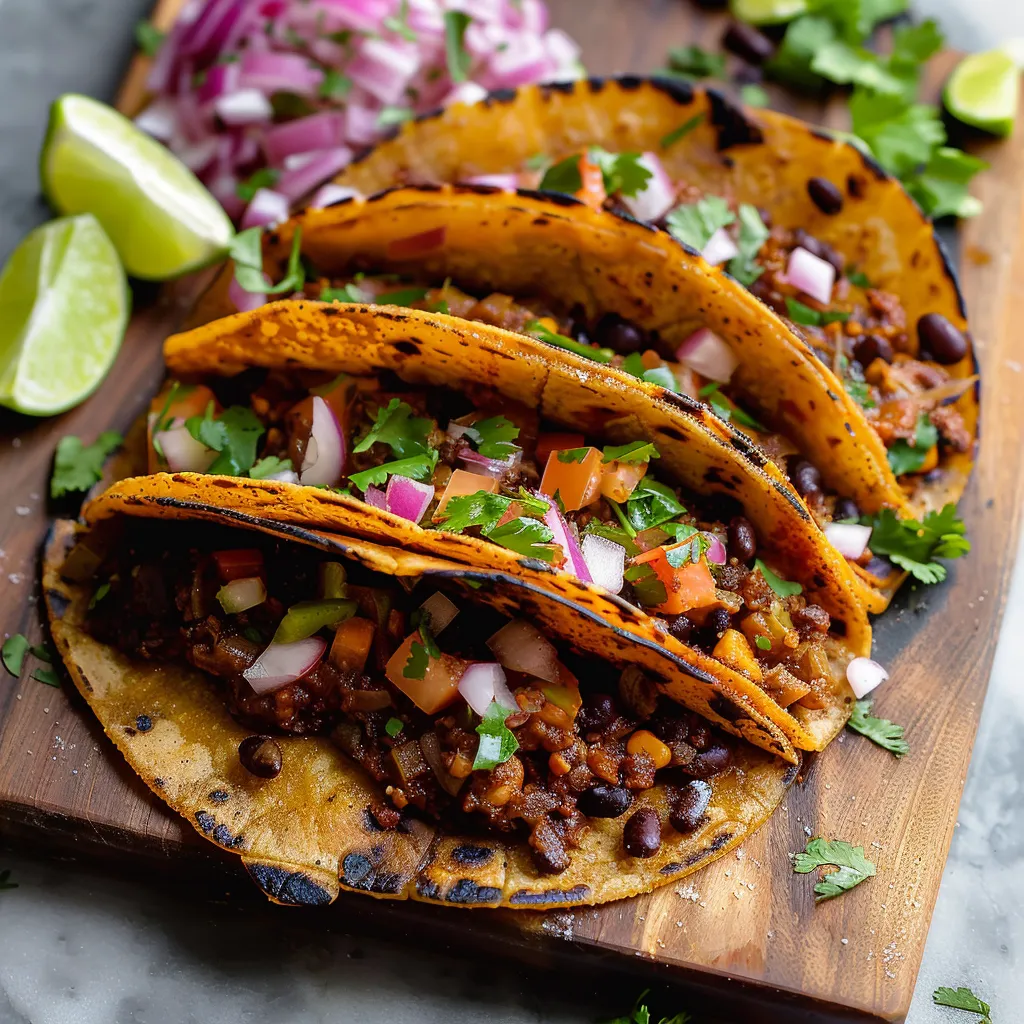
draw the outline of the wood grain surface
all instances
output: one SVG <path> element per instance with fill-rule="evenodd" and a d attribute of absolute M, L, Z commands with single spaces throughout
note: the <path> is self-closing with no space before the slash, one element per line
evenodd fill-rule
<path fill-rule="evenodd" d="M 344 895 L 335 907 L 315 914 L 382 915 L 429 935 L 433 929 L 461 932 L 468 945 L 494 944 L 515 955 L 586 958 L 595 953 L 618 964 L 655 967 L 742 1020 L 773 1019 L 783 1005 L 790 1020 L 902 1021 L 908 1009 L 966 772 L 1010 578 L 1024 492 L 1020 438 L 1024 425 L 1014 328 L 1024 312 L 1024 198 L 1017 170 L 1024 162 L 1024 130 L 1009 140 L 972 147 L 992 164 L 975 185 L 985 211 L 962 229 L 962 277 L 983 375 L 984 446 L 962 508 L 974 549 L 938 588 L 906 590 L 876 626 L 878 657 L 890 668 L 891 680 L 878 694 L 876 712 L 905 724 L 913 753 L 902 761 L 850 733 L 822 754 L 769 823 L 746 847 L 684 881 L 639 898 L 600 908 L 542 914 L 450 911 L 413 905 L 383 907 L 364 897 Z M 230 871 L 235 867 L 168 812 L 128 771 L 73 693 L 34 681 L 31 656 L 20 680 L 0 680 L 0 833 L 46 844 L 183 863 L 217 862 Z M 40 638 L 37 549 L 56 508 L 45 498 L 53 446 L 66 433 L 90 440 L 105 428 L 127 429 L 161 378 L 160 343 L 182 318 L 200 283 L 186 279 L 147 301 L 137 295 L 137 311 L 115 368 L 97 394 L 71 414 L 41 422 L 9 414 L 0 419 L 0 468 L 9 510 L 0 520 L 0 620 L 5 630 Z M 549 0 L 554 20 L 580 40 L 590 72 L 645 71 L 661 65 L 667 46 L 717 39 L 723 23 L 680 0 Z M 864 845 L 879 874 L 840 899 L 815 907 L 812 876 L 795 876 L 789 858 L 813 834 Z M 774 104 L 821 122 L 838 123 L 842 104 L 822 108 L 773 90 Z M 134 112 L 142 97 L 144 69 L 135 65 L 120 97 L 121 108 Z M 945 54 L 934 63 L 931 86 L 935 90 L 954 58 Z M 168 25 L 183 2 L 164 0 L 155 20 Z"/>

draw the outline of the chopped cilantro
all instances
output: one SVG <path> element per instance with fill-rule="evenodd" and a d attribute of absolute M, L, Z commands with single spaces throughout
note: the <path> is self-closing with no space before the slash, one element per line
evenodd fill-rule
<path fill-rule="evenodd" d="M 602 522 L 596 518 L 591 520 L 584 529 L 584 535 L 593 534 L 602 537 L 620 545 L 625 549 L 627 556 L 632 557 L 641 553 L 641 549 L 633 542 L 636 532 L 624 517 L 618 503 L 613 503 L 616 511 L 624 525 L 618 526 Z"/>
<path fill-rule="evenodd" d="M 554 535 L 550 528 L 538 519 L 520 516 L 498 526 L 500 521 L 515 503 L 531 516 L 543 516 L 550 505 L 522 490 L 516 499 L 482 490 L 473 494 L 454 497 L 448 500 L 441 515 L 440 528 L 445 531 L 459 533 L 471 527 L 479 527 L 483 536 L 500 545 L 525 556 L 539 559 L 549 563 L 554 562 L 556 551 L 552 543 Z"/>
<path fill-rule="evenodd" d="M 897 477 L 907 473 L 912 473 L 921 469 L 931 449 L 938 441 L 938 431 L 925 412 L 921 412 L 916 423 L 915 434 L 912 445 L 905 439 L 898 439 L 888 450 L 887 455 L 889 464 L 893 472 Z"/>
<path fill-rule="evenodd" d="M 385 725 L 385 731 L 387 735 L 393 738 L 399 735 L 404 730 L 404 724 L 400 718 L 392 717 L 388 719 Z"/>
<path fill-rule="evenodd" d="M 658 366 L 644 371 L 641 378 L 645 381 L 655 384 L 669 391 L 676 393 L 680 391 L 679 384 L 674 374 L 668 366 Z"/>
<path fill-rule="evenodd" d="M 232 406 L 222 412 L 218 418 L 214 416 L 212 400 L 203 414 L 190 417 L 185 421 L 185 427 L 193 438 L 219 454 L 205 472 L 235 476 L 247 475 L 256 461 L 257 444 L 264 431 L 264 426 L 250 408 L 241 406 Z"/>
<path fill-rule="evenodd" d="M 111 584 L 108 580 L 99 585 L 91 596 L 88 605 L 88 610 L 93 610 L 97 604 L 101 602 L 109 593 L 111 589 Z"/>
<path fill-rule="evenodd" d="M 365 303 L 374 301 L 373 295 L 355 283 L 348 283 L 340 288 L 325 288 L 321 290 L 319 297 L 321 301 L 329 302 L 334 301 L 350 303 Z"/>
<path fill-rule="evenodd" d="M 57 444 L 53 471 L 50 483 L 50 497 L 59 498 L 71 492 L 86 491 L 101 479 L 104 461 L 123 441 L 122 435 L 114 431 L 105 431 L 90 446 L 83 445 L 79 438 L 71 435 L 63 437 Z"/>
<path fill-rule="evenodd" d="M 379 111 L 377 119 L 377 128 L 384 128 L 402 124 L 410 120 L 414 117 L 414 113 L 412 109 L 391 105 L 386 105 Z"/>
<path fill-rule="evenodd" d="M 664 584 L 657 576 L 652 566 L 648 564 L 641 564 L 628 568 L 624 574 L 625 580 L 631 584 L 635 597 L 640 604 L 646 607 L 653 607 L 663 604 L 667 599 L 667 592 Z"/>
<path fill-rule="evenodd" d="M 142 20 L 135 24 L 134 34 L 137 47 L 148 57 L 155 57 L 162 45 L 167 34 L 148 21 Z"/>
<path fill-rule="evenodd" d="M 727 422 L 732 421 L 755 431 L 765 432 L 767 428 L 752 416 L 720 392 L 721 385 L 717 382 L 712 382 L 701 387 L 698 393 L 700 397 L 705 399 L 719 417 Z"/>
<path fill-rule="evenodd" d="M 844 841 L 827 841 L 821 838 L 814 838 L 807 843 L 805 851 L 794 855 L 793 868 L 795 872 L 805 874 L 822 867 L 835 866 L 837 870 L 826 874 L 815 886 L 816 902 L 822 902 L 840 895 L 877 873 L 875 865 L 865 858 L 863 847 L 854 847 Z"/>
<path fill-rule="evenodd" d="M 360 472 L 349 475 L 348 479 L 350 484 L 365 493 L 369 486 L 383 486 L 391 475 L 402 476 L 417 480 L 426 480 L 432 476 L 438 460 L 438 452 L 431 449 L 403 459 L 382 464 Z"/>
<path fill-rule="evenodd" d="M 514 709 L 509 709 L 492 700 L 476 730 L 480 738 L 472 770 L 490 770 L 509 760 L 520 747 L 515 736 L 507 727 L 505 722 Z"/>
<path fill-rule="evenodd" d="M 525 327 L 526 333 L 539 340 L 574 353 L 585 358 L 601 363 L 609 363 L 615 354 L 611 349 L 593 347 L 552 331 L 539 320 L 534 320 L 527 323 Z"/>
<path fill-rule="evenodd" d="M 326 68 L 318 92 L 321 99 L 329 99 L 340 100 L 347 97 L 353 86 L 352 79 L 342 74 L 333 68 Z"/>
<path fill-rule="evenodd" d="M 959 558 L 970 551 L 970 542 L 966 539 L 964 522 L 958 518 L 954 504 L 948 504 L 940 511 L 927 513 L 922 521 L 910 519 L 900 520 L 892 510 L 884 509 L 874 518 L 869 517 L 862 520 L 863 524 L 872 526 L 870 546 L 873 553 L 884 556 L 922 582 L 928 584 L 940 582 L 946 578 L 947 568 L 935 560 L 939 558 L 950 559 Z"/>
<path fill-rule="evenodd" d="M 417 38 L 416 32 L 410 28 L 407 22 L 409 10 L 409 0 L 401 0 L 398 14 L 386 16 L 382 20 L 383 27 L 411 42 L 415 42 Z"/>
<path fill-rule="evenodd" d="M 36 658 L 49 664 L 53 662 L 54 658 L 54 654 L 45 643 L 37 645 L 34 645 L 29 648 L 29 652 Z"/>
<path fill-rule="evenodd" d="M 57 687 L 61 687 L 61 681 L 59 676 L 53 669 L 37 669 L 32 672 L 31 678 L 46 685 Z"/>
<path fill-rule="evenodd" d="M 251 293 L 272 295 L 302 290 L 305 283 L 305 272 L 301 258 L 301 228 L 296 228 L 284 278 L 275 285 L 268 284 L 263 268 L 262 227 L 256 226 L 236 233 L 230 244 L 228 254 L 235 264 L 235 280 L 242 289 Z"/>
<path fill-rule="evenodd" d="M 988 168 L 987 162 L 951 147 L 940 146 L 935 151 L 926 165 L 921 169 L 904 178 L 907 189 L 923 209 L 934 218 L 950 215 L 963 218 L 976 215 L 981 209 L 980 201 L 968 193 L 968 184 L 977 173 Z"/>
<path fill-rule="evenodd" d="M 745 104 L 752 107 L 760 108 L 768 106 L 770 101 L 768 94 L 761 86 L 752 83 L 741 85 L 740 94 L 741 101 Z"/>
<path fill-rule="evenodd" d="M 866 381 L 856 379 L 852 378 L 844 378 L 844 385 L 847 392 L 854 401 L 864 409 L 869 409 L 874 408 L 876 404 L 871 396 L 870 387 Z"/>
<path fill-rule="evenodd" d="M 520 429 L 503 416 L 499 415 L 475 422 L 465 433 L 476 445 L 479 453 L 489 459 L 504 460 L 520 450 L 518 446 L 511 443 L 519 437 Z"/>
<path fill-rule="evenodd" d="M 293 470 L 293 464 L 289 458 L 282 459 L 276 456 L 269 456 L 256 461 L 249 471 L 249 476 L 254 479 L 265 479 L 271 476 Z"/>
<path fill-rule="evenodd" d="M 699 251 L 703 250 L 712 236 L 718 229 L 732 224 L 736 219 L 736 215 L 729 207 L 725 199 L 714 195 L 707 195 L 696 202 L 677 206 L 666 216 L 666 227 L 673 237 Z"/>
<path fill-rule="evenodd" d="M 701 533 L 694 531 L 689 539 L 665 549 L 665 556 L 668 564 L 674 568 L 680 568 L 687 564 L 699 562 L 700 558 L 710 549 L 710 540 Z"/>
<path fill-rule="evenodd" d="M 850 312 L 836 311 L 832 310 L 818 311 L 791 297 L 787 296 L 785 299 L 788 317 L 795 323 L 807 326 L 823 326 L 835 322 L 846 322 L 850 316 Z"/>
<path fill-rule="evenodd" d="M 643 991 L 637 999 L 631 1012 L 627 1015 L 620 1016 L 606 1022 L 606 1024 L 651 1024 L 651 1017 L 650 1012 L 644 1001 L 649 991 Z M 692 1024 L 693 1019 L 687 1012 L 681 1012 L 669 1018 L 662 1018 L 658 1024 Z"/>
<path fill-rule="evenodd" d="M 654 444 L 650 442 L 636 441 L 617 446 L 604 446 L 602 453 L 602 463 L 618 462 L 628 464 L 646 463 L 653 459 L 660 458 L 660 454 Z"/>
<path fill-rule="evenodd" d="M 698 79 L 711 77 L 720 79 L 725 77 L 725 55 L 708 51 L 697 45 L 685 45 L 668 50 L 668 66 L 665 70 L 672 76 Z"/>
<path fill-rule="evenodd" d="M 25 655 L 30 651 L 30 644 L 26 637 L 20 633 L 16 633 L 7 638 L 0 649 L 0 656 L 7 671 L 16 678 L 20 677 Z"/>
<path fill-rule="evenodd" d="M 10 869 L 6 869 L 0 872 L 0 891 L 5 890 L 10 890 L 19 887 L 18 883 L 11 882 L 10 879 L 11 873 Z"/>
<path fill-rule="evenodd" d="M 605 191 L 609 195 L 618 195 L 626 197 L 633 197 L 645 189 L 653 174 L 642 161 L 642 153 L 630 152 L 614 154 L 597 147 L 592 147 L 588 152 L 589 160 L 601 169 Z"/>
<path fill-rule="evenodd" d="M 651 478 L 649 474 L 640 480 L 627 501 L 627 519 L 634 529 L 640 532 L 662 524 L 685 514 L 686 510 L 671 489 Z"/>
<path fill-rule="evenodd" d="M 280 176 L 280 171 L 267 167 L 256 171 L 245 180 L 238 183 L 235 190 L 237 197 L 246 202 L 252 200 L 257 190 L 261 188 L 273 188 Z"/>
<path fill-rule="evenodd" d="M 871 714 L 873 700 L 863 699 L 856 702 L 851 717 L 847 723 L 849 728 L 865 736 L 899 758 L 909 753 L 909 745 L 905 739 L 903 727 L 886 719 L 876 717 Z"/>
<path fill-rule="evenodd" d="M 761 559 L 755 559 L 755 568 L 760 571 L 765 580 L 776 594 L 783 598 L 802 594 L 802 585 L 797 582 L 788 581 L 781 578 L 765 565 Z"/>
<path fill-rule="evenodd" d="M 731 259 L 728 265 L 728 272 L 745 287 L 749 287 L 763 274 L 763 268 L 755 259 L 770 233 L 756 207 L 750 204 L 741 204 L 738 211 L 739 227 L 738 237 L 736 243 L 739 253 Z"/>
<path fill-rule="evenodd" d="M 399 306 L 410 306 L 414 303 L 422 301 L 429 290 L 425 287 L 410 287 L 380 294 L 373 300 L 378 304 L 387 304 Z"/>
<path fill-rule="evenodd" d="M 574 154 L 546 168 L 538 187 L 542 191 L 557 192 L 574 195 L 582 189 L 582 176 L 579 168 L 580 154 Z"/>
<path fill-rule="evenodd" d="M 772 649 L 772 642 L 769 637 L 761 635 L 756 635 L 755 640 L 756 646 L 761 650 L 767 651 Z"/>
<path fill-rule="evenodd" d="M 464 38 L 466 30 L 472 21 L 472 16 L 462 11 L 449 10 L 444 13 L 445 37 L 445 47 L 448 71 L 452 81 L 457 83 L 467 81 L 471 60 L 464 44 Z"/>
<path fill-rule="evenodd" d="M 579 448 L 557 450 L 557 461 L 568 464 L 575 463 L 582 463 L 589 453 L 591 449 L 588 447 L 577 447 Z"/>
<path fill-rule="evenodd" d="M 666 134 L 660 141 L 660 145 L 661 149 L 668 149 L 696 128 L 704 119 L 705 114 L 701 113 L 693 116 L 677 128 Z"/>
<path fill-rule="evenodd" d="M 900 177 L 912 174 L 922 165 L 927 165 L 935 149 L 946 142 L 946 133 L 937 108 L 926 104 L 908 103 L 899 96 L 880 95 L 858 87 L 850 98 L 850 110 L 853 132 L 870 146 L 874 156 L 885 169 Z"/>
<path fill-rule="evenodd" d="M 397 398 L 392 398 L 386 406 L 378 409 L 375 421 L 368 432 L 353 449 L 354 453 L 360 453 L 368 450 L 376 443 L 387 444 L 391 449 L 392 453 L 400 459 L 423 453 L 428 450 L 427 439 L 434 426 L 433 420 L 423 417 L 414 417 L 411 406 Z"/>
<path fill-rule="evenodd" d="M 961 987 L 954 989 L 947 987 L 938 987 L 933 994 L 933 1002 L 937 1005 L 960 1009 L 973 1012 L 987 1016 L 991 1012 L 989 1004 L 977 997 L 969 988 Z"/>
<path fill-rule="evenodd" d="M 555 562 L 556 549 L 552 544 L 554 534 L 547 525 L 535 519 L 519 517 L 495 528 L 487 534 L 488 539 L 525 557 L 534 558 L 549 563 Z"/>
<path fill-rule="evenodd" d="M 851 269 L 847 271 L 846 276 L 850 283 L 860 288 L 867 289 L 872 288 L 872 284 L 866 274 L 859 270 Z"/>
<path fill-rule="evenodd" d="M 420 643 L 414 641 L 410 647 L 410 653 L 403 670 L 403 677 L 421 680 L 425 678 L 429 662 L 429 657 L 426 647 Z"/>

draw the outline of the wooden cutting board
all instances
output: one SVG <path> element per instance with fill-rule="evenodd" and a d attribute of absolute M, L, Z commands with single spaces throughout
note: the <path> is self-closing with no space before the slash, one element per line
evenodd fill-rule
<path fill-rule="evenodd" d="M 694 987 L 695 997 L 746 1020 L 771 1019 L 782 1005 L 792 1020 L 902 1021 L 908 1009 L 963 785 L 1010 579 L 1024 496 L 1022 370 L 1014 331 L 1024 312 L 1024 194 L 1017 171 L 1024 161 L 1024 128 L 1007 142 L 972 146 L 992 164 L 975 186 L 985 211 L 961 230 L 962 276 L 983 374 L 984 447 L 962 509 L 974 547 L 970 557 L 954 565 L 947 584 L 926 590 L 907 589 L 876 626 L 878 658 L 891 670 L 891 680 L 878 694 L 876 711 L 905 725 L 913 753 L 900 761 L 851 733 L 826 750 L 772 819 L 746 847 L 675 886 L 603 908 L 546 913 L 466 912 L 410 904 L 388 905 L 345 893 L 334 908 L 312 912 L 324 925 L 337 918 L 396 921 L 419 934 L 459 933 L 467 947 L 496 946 L 507 954 L 586 962 L 592 954 L 630 968 L 646 966 Z M 0 834 L 111 859 L 115 852 L 193 871 L 202 865 L 240 874 L 242 869 L 169 814 L 129 772 L 74 694 L 30 679 L 36 663 L 29 657 L 21 680 L 0 677 Z M 0 518 L 0 626 L 41 639 L 36 555 L 52 514 L 45 495 L 54 445 L 66 433 L 91 439 L 106 428 L 125 430 L 145 406 L 161 377 L 160 341 L 177 326 L 201 282 L 177 282 L 148 302 L 141 298 L 116 366 L 97 394 L 76 410 L 52 420 L 37 421 L 7 413 L 0 418 L 0 473 L 7 495 L 7 514 Z M 666 47 L 690 41 L 717 42 L 723 21 L 678 0 L 549 0 L 554 21 L 580 40 L 591 73 L 652 70 L 662 63 Z M 815 907 L 812 877 L 792 874 L 789 858 L 813 834 L 863 844 L 879 875 L 841 898 Z M 774 105 L 823 122 L 841 115 L 841 103 L 828 110 L 777 92 Z M 129 112 L 138 106 L 145 71 L 136 65 L 127 78 L 120 105 Z M 163 28 L 172 22 L 183 0 L 163 0 L 154 18 Z M 933 92 L 956 58 L 947 53 L 933 63 Z"/>

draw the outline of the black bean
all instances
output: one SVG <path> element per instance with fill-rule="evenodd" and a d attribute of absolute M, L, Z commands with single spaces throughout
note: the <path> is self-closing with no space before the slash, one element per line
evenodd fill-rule
<path fill-rule="evenodd" d="M 673 621 L 669 627 L 669 634 L 684 644 L 689 642 L 694 627 L 692 621 L 682 614 Z"/>
<path fill-rule="evenodd" d="M 616 712 L 614 701 L 610 695 L 602 693 L 592 693 L 586 695 L 577 715 L 576 722 L 578 728 L 581 733 L 599 730 L 609 723 L 614 717 Z"/>
<path fill-rule="evenodd" d="M 239 745 L 238 751 L 241 765 L 252 774 L 265 779 L 273 779 L 281 772 L 283 760 L 281 748 L 272 737 L 260 735 L 246 737 Z"/>
<path fill-rule="evenodd" d="M 731 624 L 731 618 L 729 612 L 724 608 L 716 608 L 709 613 L 706 619 L 706 629 L 716 635 L 723 632 L 729 628 Z"/>
<path fill-rule="evenodd" d="M 927 358 L 944 365 L 952 365 L 963 359 L 968 354 L 968 344 L 965 335 L 960 331 L 942 315 L 937 313 L 929 313 L 919 318 L 917 326 L 918 336 L 922 358 Z"/>
<path fill-rule="evenodd" d="M 751 25 L 735 21 L 731 21 L 722 38 L 722 44 L 725 49 L 729 50 L 753 64 L 761 64 L 768 60 L 774 53 L 775 47 L 771 39 Z"/>
<path fill-rule="evenodd" d="M 832 215 L 839 213 L 843 206 L 843 197 L 841 191 L 831 182 L 827 179 L 822 177 L 813 177 L 808 180 L 807 186 L 808 194 L 817 207 L 825 214 Z"/>
<path fill-rule="evenodd" d="M 705 780 L 695 779 L 687 783 L 679 792 L 669 816 L 669 823 L 677 831 L 683 834 L 689 834 L 696 830 L 704 821 L 713 793 L 712 787 Z"/>
<path fill-rule="evenodd" d="M 736 558 L 741 562 L 748 563 L 754 558 L 757 547 L 756 536 L 752 524 L 744 516 L 738 516 L 731 519 L 728 525 L 728 551 L 731 556 Z"/>
<path fill-rule="evenodd" d="M 633 857 L 646 858 L 655 855 L 661 847 L 661 823 L 658 813 L 651 807 L 641 807 L 626 822 L 623 835 L 623 845 L 626 852 Z"/>
<path fill-rule="evenodd" d="M 877 358 L 882 358 L 887 364 L 892 362 L 894 353 L 892 345 L 885 337 L 875 334 L 868 334 L 857 341 L 854 346 L 853 351 L 854 358 L 860 363 L 862 367 L 866 367 Z"/>
<path fill-rule="evenodd" d="M 634 324 L 615 313 L 608 313 L 600 319 L 596 326 L 594 339 L 599 346 L 611 348 L 616 352 L 622 354 L 628 354 L 644 350 L 647 346 L 644 332 Z"/>
<path fill-rule="evenodd" d="M 794 239 L 796 245 L 805 249 L 812 254 L 830 263 L 836 271 L 837 275 L 841 275 L 844 271 L 844 262 L 842 257 L 834 248 L 811 235 L 801 228 L 795 232 Z"/>
<path fill-rule="evenodd" d="M 706 779 L 718 774 L 731 764 L 733 757 L 732 748 L 722 743 L 713 740 L 710 744 L 685 766 L 684 771 L 699 779 Z"/>
<path fill-rule="evenodd" d="M 820 472 L 813 464 L 805 460 L 799 460 L 791 469 L 791 480 L 798 493 L 805 497 L 813 493 L 820 492 L 822 480 Z"/>
<path fill-rule="evenodd" d="M 617 818 L 627 811 L 632 804 L 633 798 L 629 790 L 623 786 L 600 784 L 584 791 L 577 797 L 577 807 L 585 816 L 595 818 Z"/>
<path fill-rule="evenodd" d="M 854 500 L 846 497 L 837 499 L 833 512 L 833 519 L 838 521 L 841 520 L 854 519 L 859 520 L 860 516 L 860 511 L 858 506 Z"/>

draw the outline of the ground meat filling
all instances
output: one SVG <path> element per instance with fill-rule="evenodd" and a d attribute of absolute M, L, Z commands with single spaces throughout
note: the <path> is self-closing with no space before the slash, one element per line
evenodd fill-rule
<path fill-rule="evenodd" d="M 562 691 L 526 674 L 506 669 L 507 684 L 517 705 L 505 722 L 519 746 L 512 756 L 488 769 L 474 769 L 480 719 L 456 692 L 442 709 L 428 715 L 389 679 L 386 668 L 410 630 L 411 615 L 425 600 L 423 584 L 410 594 L 379 575 L 352 568 L 344 587 L 357 606 L 354 621 L 365 617 L 374 625 L 364 664 L 354 668 L 337 656 L 337 636 L 324 657 L 301 679 L 259 695 L 242 674 L 253 666 L 296 601 L 307 600 L 324 577 L 323 557 L 265 542 L 258 551 L 208 553 L 192 547 L 160 551 L 149 541 L 135 542 L 107 559 L 96 576 L 110 586 L 88 615 L 91 634 L 132 656 L 154 662 L 184 659 L 210 676 L 223 694 L 231 714 L 258 734 L 327 735 L 382 787 L 382 799 L 371 809 L 378 826 L 397 828 L 407 813 L 452 826 L 526 837 L 538 870 L 554 874 L 566 870 L 594 818 L 620 817 L 628 812 L 636 796 L 661 781 L 669 786 L 670 808 L 687 795 L 673 825 L 681 833 L 696 830 L 705 818 L 686 814 L 694 799 L 687 786 L 730 768 L 735 742 L 684 708 L 662 697 L 637 669 L 620 670 L 557 647 L 564 670 L 586 681 L 576 700 L 567 704 Z M 443 656 L 494 661 L 484 639 L 508 621 L 490 609 L 471 607 L 462 598 L 457 616 L 436 638 Z M 230 576 L 240 556 L 258 566 L 268 594 L 260 604 L 235 614 L 224 611 L 225 566 Z M 271 778 L 280 770 L 280 757 L 268 772 L 243 750 L 242 764 L 262 777 Z M 221 531 L 212 545 L 230 536 Z"/>

